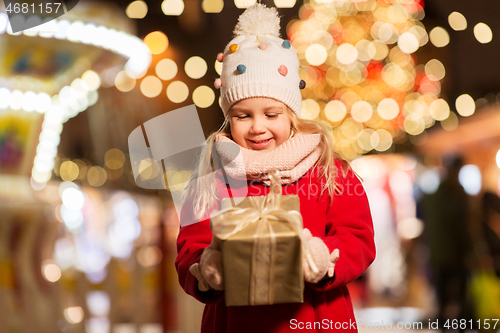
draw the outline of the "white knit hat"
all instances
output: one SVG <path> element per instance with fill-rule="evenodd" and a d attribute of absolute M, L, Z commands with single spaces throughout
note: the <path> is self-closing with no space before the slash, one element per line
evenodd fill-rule
<path fill-rule="evenodd" d="M 240 16 L 234 31 L 235 38 L 226 46 L 224 52 L 218 55 L 217 60 L 223 63 L 221 78 L 215 80 L 215 88 L 221 88 L 221 105 L 225 116 L 233 104 L 243 99 L 254 97 L 268 97 L 281 101 L 300 117 L 302 99 L 300 89 L 305 88 L 305 82 L 300 80 L 299 73 L 299 60 L 296 52 L 288 40 L 280 39 L 280 20 L 276 9 L 258 3 L 246 9 Z"/>

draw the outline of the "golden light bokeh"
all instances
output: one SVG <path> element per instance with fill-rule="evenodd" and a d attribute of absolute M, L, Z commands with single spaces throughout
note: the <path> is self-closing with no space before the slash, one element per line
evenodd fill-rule
<path fill-rule="evenodd" d="M 140 89 L 143 95 L 147 97 L 152 98 L 158 96 L 161 92 L 163 87 L 162 84 L 161 80 L 156 77 L 157 76 L 147 76 L 141 81 L 140 85 Z"/>
<path fill-rule="evenodd" d="M 439 47 L 443 47 L 449 44 L 450 40 L 449 34 L 448 33 L 444 28 L 440 27 L 436 27 L 430 31 L 429 36 L 431 42 L 434 46 Z"/>
<path fill-rule="evenodd" d="M 163 32 L 159 31 L 155 31 L 150 33 L 144 38 L 144 42 L 148 47 L 149 49 L 152 54 L 160 54 L 162 53 L 168 48 L 169 42 L 167 37 Z"/>
<path fill-rule="evenodd" d="M 320 107 L 318 103 L 315 100 L 311 99 L 306 99 L 302 101 L 302 103 L 301 118 L 308 119 L 312 120 L 318 117 L 320 111 Z"/>
<path fill-rule="evenodd" d="M 367 122 L 371 118 L 373 114 L 373 110 L 372 105 L 365 101 L 359 101 L 355 103 L 354 103 L 351 108 L 351 115 L 353 119 L 361 123 L 362 122 Z"/>
<path fill-rule="evenodd" d="M 105 170 L 102 167 L 98 166 L 92 166 L 87 172 L 87 182 L 92 186 L 97 187 L 101 186 L 106 182 L 107 178 L 107 174 Z"/>
<path fill-rule="evenodd" d="M 327 57 L 327 51 L 324 46 L 323 46 L 319 44 L 312 44 L 307 48 L 305 53 L 305 57 L 308 63 L 314 66 L 318 66 L 322 64 L 326 61 Z"/>
<path fill-rule="evenodd" d="M 423 118 L 420 114 L 416 113 L 411 113 L 405 118 L 404 123 L 404 128 L 407 133 L 415 136 L 421 134 L 425 129 L 425 122 Z"/>
<path fill-rule="evenodd" d="M 187 85 L 183 82 L 181 81 L 175 81 L 171 83 L 170 83 L 166 91 L 167 96 L 172 102 L 177 103 L 181 103 L 183 102 L 188 98 L 189 94 L 189 89 Z"/>
<path fill-rule="evenodd" d="M 474 100 L 470 95 L 466 94 L 462 94 L 457 98 L 455 102 L 455 106 L 457 111 L 461 116 L 466 117 L 470 116 L 475 113 L 476 105 Z"/>
<path fill-rule="evenodd" d="M 491 42 L 493 37 L 492 31 L 490 27 L 484 23 L 479 23 L 474 26 L 474 30 L 473 30 L 475 38 L 481 43 L 484 44 Z"/>
<path fill-rule="evenodd" d="M 344 43 L 339 46 L 336 51 L 336 56 L 337 60 L 342 64 L 347 65 L 354 63 L 357 60 L 358 56 L 358 52 L 356 48 L 356 47 L 351 44 L 347 43 Z"/>
<path fill-rule="evenodd" d="M 148 7 L 145 1 L 141 1 L 137 0 L 139 1 L 134 1 L 129 4 L 126 9 L 126 14 L 129 18 L 134 19 L 140 19 L 144 18 L 147 14 L 148 10 Z"/>
<path fill-rule="evenodd" d="M 162 3 L 161 7 L 164 14 L 168 16 L 178 16 L 182 14 L 185 6 L 183 1 L 181 0 L 164 0 Z"/>
<path fill-rule="evenodd" d="M 236 7 L 241 9 L 246 8 L 258 2 L 256 1 L 258 0 L 234 0 L 235 5 Z"/>
<path fill-rule="evenodd" d="M 397 102 L 393 99 L 391 98 L 386 98 L 382 100 L 378 104 L 377 108 L 377 112 L 382 119 L 389 120 L 396 118 L 399 113 L 399 106 Z"/>
<path fill-rule="evenodd" d="M 79 168 L 77 164 L 71 161 L 66 161 L 61 164 L 59 171 L 59 174 L 62 180 L 65 181 L 72 181 L 76 179 L 78 177 L 79 173 Z"/>
<path fill-rule="evenodd" d="M 383 129 L 379 129 L 373 133 L 370 139 L 370 142 L 375 150 L 382 152 L 388 150 L 392 145 L 393 141 L 392 136 L 388 131 Z"/>
<path fill-rule="evenodd" d="M 448 103 L 443 99 L 437 99 L 430 104 L 429 111 L 431 116 L 436 120 L 440 121 L 444 120 L 448 117 L 450 113 L 450 109 Z"/>
<path fill-rule="evenodd" d="M 75 324 L 79 323 L 83 320 L 84 316 L 84 312 L 82 308 L 78 306 L 74 306 L 76 307 L 70 307 L 65 309 L 64 312 L 64 316 L 66 320 L 70 323 Z"/>
<path fill-rule="evenodd" d="M 371 42 L 365 39 L 361 39 L 355 46 L 358 53 L 358 59 L 362 61 L 369 61 L 375 57 L 377 52 L 375 45 Z"/>
<path fill-rule="evenodd" d="M 459 123 L 458 118 L 453 112 L 450 112 L 449 117 L 441 122 L 441 126 L 442 126 L 444 130 L 449 131 L 453 131 L 456 129 L 457 129 Z"/>
<path fill-rule="evenodd" d="M 344 119 L 346 115 L 347 112 L 346 107 L 341 101 L 336 100 L 332 100 L 327 103 L 324 109 L 325 117 L 326 115 L 327 119 L 333 122 L 338 122 Z"/>
<path fill-rule="evenodd" d="M 130 91 L 134 88 L 136 83 L 136 79 L 131 77 L 124 71 L 120 71 L 116 76 L 114 82 L 114 83 L 116 87 L 119 91 L 126 92 Z"/>
<path fill-rule="evenodd" d="M 223 65 L 223 63 L 216 60 L 214 66 L 216 71 L 220 76 L 222 71 Z"/>
<path fill-rule="evenodd" d="M 467 27 L 467 21 L 465 17 L 461 13 L 454 11 L 448 17 L 448 22 L 451 28 L 456 31 L 462 31 L 466 29 Z"/>
<path fill-rule="evenodd" d="M 274 4 L 275 4 L 277 8 L 292 8 L 295 6 L 296 2 L 296 0 L 274 0 Z"/>
<path fill-rule="evenodd" d="M 116 148 L 111 148 L 113 149 L 108 150 L 105 155 L 105 164 L 109 169 L 116 170 L 122 168 L 125 162 L 125 157 L 124 153 L 120 150 Z"/>
<path fill-rule="evenodd" d="M 434 81 L 438 81 L 443 79 L 446 73 L 445 67 L 444 66 L 439 60 L 435 59 L 430 59 L 425 66 L 424 70 L 426 74 L 429 78 L 430 79 Z"/>
<path fill-rule="evenodd" d="M 193 56 L 188 59 L 185 64 L 184 68 L 186 73 L 190 78 L 194 79 L 198 79 L 202 77 L 206 74 L 208 67 L 206 61 L 202 58 L 198 56 Z"/>
<path fill-rule="evenodd" d="M 83 80 L 86 84 L 89 90 L 96 90 L 100 87 L 101 83 L 101 82 L 100 78 L 98 74 L 91 70 L 87 70 L 82 76 L 82 82 Z"/>
<path fill-rule="evenodd" d="M 203 0 L 202 3 L 202 8 L 204 12 L 209 13 L 220 13 L 222 10 L 224 6 L 224 1 L 222 0 Z"/>
<path fill-rule="evenodd" d="M 177 75 L 178 69 L 177 64 L 171 59 L 161 59 L 157 64 L 155 68 L 155 71 L 158 77 L 163 80 L 167 81 L 172 79 Z"/>
<path fill-rule="evenodd" d="M 407 54 L 409 54 L 413 53 L 417 51 L 419 47 L 419 41 L 417 37 L 413 34 L 409 32 L 404 32 L 398 39 L 398 46 L 401 51 Z"/>
<path fill-rule="evenodd" d="M 215 94 L 213 90 L 209 87 L 205 85 L 204 85 L 197 87 L 193 92 L 193 97 L 192 95 L 193 102 L 195 105 L 201 108 L 206 108 L 212 105 L 215 100 Z"/>
<path fill-rule="evenodd" d="M 45 279 L 50 282 L 56 282 L 61 278 L 62 274 L 60 268 L 54 263 L 50 261 L 45 263 L 42 266 L 42 274 Z"/>

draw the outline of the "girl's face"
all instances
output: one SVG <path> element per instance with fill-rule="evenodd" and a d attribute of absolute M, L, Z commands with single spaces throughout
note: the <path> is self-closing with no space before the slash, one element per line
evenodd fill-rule
<path fill-rule="evenodd" d="M 234 141 L 242 147 L 253 150 L 261 150 L 265 151 L 274 149 L 289 139 L 291 132 L 291 122 L 289 117 L 286 112 L 286 108 L 284 104 L 274 99 L 257 97 L 259 98 L 250 98 L 239 101 L 232 106 L 229 112 L 231 134 Z"/>

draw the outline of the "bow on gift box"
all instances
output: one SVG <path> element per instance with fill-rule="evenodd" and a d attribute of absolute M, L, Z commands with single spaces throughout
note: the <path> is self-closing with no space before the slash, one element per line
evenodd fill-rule
<path fill-rule="evenodd" d="M 276 169 L 271 169 L 269 175 L 271 184 L 269 194 L 264 197 L 247 197 L 251 207 L 245 208 L 231 207 L 228 209 L 220 211 L 217 215 L 211 218 L 211 228 L 214 235 L 221 240 L 226 240 L 254 223 L 258 223 L 257 230 L 254 237 L 253 254 L 252 252 L 250 295 L 254 295 L 253 291 L 258 283 L 257 278 L 258 273 L 256 272 L 259 244 L 266 241 L 262 236 L 266 234 L 270 235 L 271 249 L 267 260 L 270 264 L 270 274 L 271 280 L 273 275 L 274 258 L 273 257 L 276 247 L 276 235 L 273 230 L 272 222 L 288 223 L 300 239 L 302 252 L 309 264 L 313 274 L 316 275 L 319 271 L 312 257 L 308 243 L 303 233 L 302 218 L 301 214 L 296 210 L 292 210 L 288 211 L 280 207 L 282 192 L 281 182 Z"/>

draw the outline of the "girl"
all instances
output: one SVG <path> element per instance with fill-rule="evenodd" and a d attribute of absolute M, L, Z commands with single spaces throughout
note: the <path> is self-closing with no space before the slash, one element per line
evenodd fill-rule
<path fill-rule="evenodd" d="M 318 122 L 299 118 L 301 107 L 301 90 L 305 85 L 298 76 L 299 60 L 290 42 L 279 37 L 279 19 L 276 9 L 257 4 L 242 13 L 235 29 L 235 37 L 217 58 L 224 63 L 221 79 L 217 79 L 215 85 L 221 88 L 221 105 L 226 119 L 220 130 L 207 139 L 207 148 L 201 156 L 200 163 L 185 189 L 185 203 L 182 208 L 176 267 L 181 285 L 187 293 L 206 304 L 202 322 L 202 332 L 285 332 L 299 330 L 314 332 L 328 332 L 338 329 L 356 332 L 357 328 L 347 284 L 365 272 L 375 257 L 374 235 L 369 205 L 363 188 L 354 172 L 333 152 L 333 135 Z M 307 261 L 303 260 L 303 271 L 306 284 L 303 303 L 234 307 L 226 307 L 224 301 L 224 287 L 220 252 L 210 229 L 210 214 L 219 209 L 222 198 L 269 194 L 269 178 L 267 171 L 277 167 L 281 178 L 283 195 L 294 194 L 299 196 L 305 235 L 319 273 L 313 274 Z M 231 152 L 227 145 L 238 147 L 238 153 Z M 217 171 L 211 171 L 213 162 Z"/>

